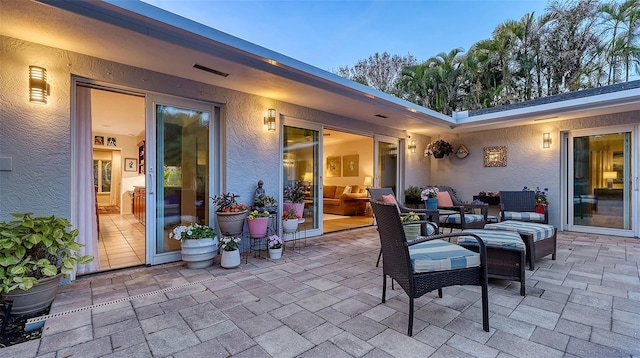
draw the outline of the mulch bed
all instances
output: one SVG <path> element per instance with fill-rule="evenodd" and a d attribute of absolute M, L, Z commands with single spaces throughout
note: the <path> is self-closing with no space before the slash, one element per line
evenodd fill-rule
<path fill-rule="evenodd" d="M 42 329 L 38 329 L 33 331 L 27 332 L 25 331 L 25 327 L 27 320 L 33 318 L 48 314 L 49 310 L 49 309 L 31 314 L 19 315 L 11 315 L 9 323 L 3 335 L 0 335 L 0 348 L 2 348 L 21 343 L 40 338 L 42 334 Z M 0 324 L 2 321 L 4 315 L 0 315 Z"/>

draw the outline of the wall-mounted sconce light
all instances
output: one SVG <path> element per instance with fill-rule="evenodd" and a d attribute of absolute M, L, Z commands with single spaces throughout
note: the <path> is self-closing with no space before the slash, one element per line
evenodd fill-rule
<path fill-rule="evenodd" d="M 550 148 L 550 147 L 552 140 L 550 134 L 551 133 L 543 133 L 543 148 Z"/>
<path fill-rule="evenodd" d="M 409 151 L 412 153 L 416 153 L 416 146 L 417 148 L 415 140 L 412 140 L 408 146 Z"/>
<path fill-rule="evenodd" d="M 29 101 L 31 102 L 45 104 L 47 103 L 47 97 L 49 93 L 50 88 L 47 82 L 47 72 L 45 68 L 36 66 L 29 66 Z"/>
<path fill-rule="evenodd" d="M 614 179 L 617 179 L 617 172 L 613 171 L 607 171 L 603 172 L 603 179 L 606 179 L 607 181 L 607 187 L 608 189 L 612 189 Z"/>
<path fill-rule="evenodd" d="M 270 131 L 275 131 L 276 129 L 276 110 L 274 109 L 268 109 L 267 111 L 267 115 L 264 119 L 264 124 L 267 125 L 267 129 Z"/>
<path fill-rule="evenodd" d="M 364 186 L 367 188 L 371 187 L 372 185 L 372 177 L 370 176 L 365 176 L 364 182 Z"/>

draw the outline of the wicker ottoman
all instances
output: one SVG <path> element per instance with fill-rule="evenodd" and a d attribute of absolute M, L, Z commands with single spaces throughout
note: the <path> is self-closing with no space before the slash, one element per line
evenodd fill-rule
<path fill-rule="evenodd" d="M 465 229 L 461 233 L 472 233 L 480 237 L 485 244 L 487 252 L 487 261 L 488 277 L 493 278 L 511 280 L 520 282 L 520 295 L 525 296 L 525 245 L 520 235 L 515 232 L 477 229 Z M 478 252 L 478 246 L 477 242 L 473 237 L 467 236 L 462 236 L 457 239 L 457 244 L 473 251 Z"/>
<path fill-rule="evenodd" d="M 552 260 L 556 260 L 556 243 L 557 229 L 552 225 L 511 220 L 507 220 L 499 223 L 486 224 L 484 229 L 491 230 L 499 230 L 514 231 L 520 234 L 526 246 L 527 259 L 531 270 L 535 270 L 535 261 L 550 254 L 552 255 Z"/>

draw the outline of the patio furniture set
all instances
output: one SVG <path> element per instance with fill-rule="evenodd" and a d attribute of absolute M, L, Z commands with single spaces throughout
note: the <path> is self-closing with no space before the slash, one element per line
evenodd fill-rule
<path fill-rule="evenodd" d="M 437 210 L 407 209 L 397 202 L 390 188 L 370 188 L 369 192 L 381 242 L 381 249 L 377 265 L 383 255 L 383 304 L 385 300 L 386 277 L 389 276 L 402 287 L 410 298 L 410 306 L 408 335 L 412 335 L 413 300 L 438 288 L 438 295 L 442 298 L 442 287 L 457 285 L 478 285 L 482 287 L 483 301 L 483 328 L 488 332 L 488 317 L 485 311 L 486 281 L 490 278 L 518 281 L 520 285 L 520 295 L 525 296 L 525 266 L 528 261 L 530 270 L 535 270 L 535 261 L 547 255 L 552 255 L 552 259 L 556 260 L 556 228 L 548 223 L 548 214 L 545 206 L 544 213 L 535 213 L 535 193 L 526 191 L 501 192 L 501 221 L 491 222 L 487 220 L 486 205 L 444 205 Z M 423 223 L 421 234 L 417 239 L 408 241 L 400 217 L 411 211 L 418 213 Z M 428 231 L 428 226 L 436 223 L 441 227 L 457 228 L 460 232 L 441 233 L 436 229 Z M 453 197 L 451 191 L 440 190 Z M 456 243 L 451 243 L 451 238 L 456 238 Z"/>

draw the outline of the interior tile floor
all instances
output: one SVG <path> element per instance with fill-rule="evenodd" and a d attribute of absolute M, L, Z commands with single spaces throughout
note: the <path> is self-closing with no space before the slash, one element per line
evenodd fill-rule
<path fill-rule="evenodd" d="M 100 214 L 99 219 L 100 224 L 99 241 L 99 251 L 100 267 L 101 271 L 141 265 L 145 263 L 145 227 L 131 214 Z"/>
<path fill-rule="evenodd" d="M 380 244 L 375 226 L 309 238 L 301 250 L 286 250 L 280 261 L 251 256 L 236 269 L 222 269 L 217 256 L 212 267 L 196 270 L 188 269 L 180 262 L 149 267 L 140 267 L 86 276 L 60 288 L 51 309 L 52 318 L 47 319 L 41 338 L 0 350 L 0 356 L 13 357 L 57 356 L 158 357 L 514 357 L 640 357 L 640 243 L 638 239 L 578 233 L 558 232 L 557 260 L 545 257 L 537 261 L 535 271 L 526 270 L 527 296 L 519 296 L 519 282 L 489 280 L 490 332 L 482 331 L 479 288 L 472 286 L 454 286 L 443 289 L 443 298 L 433 291 L 416 300 L 413 338 L 406 335 L 409 303 L 406 295 L 396 284 L 396 290 L 388 289 L 386 303 L 381 303 L 382 267 L 374 267 Z"/>

